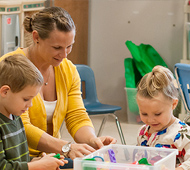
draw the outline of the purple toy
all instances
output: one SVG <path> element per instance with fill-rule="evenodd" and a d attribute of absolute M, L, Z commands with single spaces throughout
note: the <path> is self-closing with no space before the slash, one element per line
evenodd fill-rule
<path fill-rule="evenodd" d="M 116 163 L 116 160 L 114 151 L 111 149 L 109 149 L 108 152 L 110 159 L 111 162 Z"/>

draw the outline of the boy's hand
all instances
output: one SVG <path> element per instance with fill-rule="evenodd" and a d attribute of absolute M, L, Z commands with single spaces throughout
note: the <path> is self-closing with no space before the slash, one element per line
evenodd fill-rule
<path fill-rule="evenodd" d="M 69 162 L 66 160 L 64 160 L 64 156 L 62 156 L 61 154 L 60 159 L 54 158 L 53 156 L 57 155 L 55 154 L 51 154 L 45 155 L 47 154 L 43 153 L 41 159 L 40 156 L 38 160 L 38 158 L 33 161 L 28 163 L 28 169 L 31 170 L 59 170 L 59 166 L 65 166 L 63 165 Z"/>

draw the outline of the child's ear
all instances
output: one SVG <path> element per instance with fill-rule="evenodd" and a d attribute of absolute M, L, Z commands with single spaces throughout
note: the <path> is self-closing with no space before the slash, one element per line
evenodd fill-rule
<path fill-rule="evenodd" d="M 7 93 L 10 89 L 11 88 L 7 85 L 3 85 L 0 89 L 0 94 L 3 98 L 4 97 L 8 94 Z"/>
<path fill-rule="evenodd" d="M 176 107 L 178 103 L 178 99 L 173 99 L 172 107 L 173 111 Z"/>

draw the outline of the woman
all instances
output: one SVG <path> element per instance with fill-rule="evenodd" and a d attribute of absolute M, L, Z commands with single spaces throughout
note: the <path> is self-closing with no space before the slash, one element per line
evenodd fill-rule
<path fill-rule="evenodd" d="M 75 66 L 67 59 L 67 55 L 72 51 L 72 47 L 74 43 L 76 30 L 74 23 L 70 15 L 63 9 L 59 7 L 49 7 L 35 14 L 31 17 L 25 17 L 24 24 L 25 30 L 32 33 L 33 44 L 28 47 L 23 49 L 19 48 L 11 54 L 19 53 L 25 55 L 39 69 L 43 76 L 44 80 L 44 84 L 41 89 L 39 94 L 33 99 L 33 106 L 21 116 L 24 124 L 29 146 L 30 154 L 33 156 L 38 156 L 42 151 L 50 153 L 53 152 L 62 154 L 66 157 L 73 159 L 76 157 L 82 157 L 89 154 L 104 145 L 107 145 L 111 143 L 116 143 L 116 139 L 109 137 L 96 137 L 93 126 L 85 110 L 81 96 L 80 87 L 80 78 Z M 64 120 L 67 128 L 76 143 L 70 143 L 69 141 L 61 140 L 59 131 Z M 10 54 L 11 53 L 1 56 L 1 60 Z"/>

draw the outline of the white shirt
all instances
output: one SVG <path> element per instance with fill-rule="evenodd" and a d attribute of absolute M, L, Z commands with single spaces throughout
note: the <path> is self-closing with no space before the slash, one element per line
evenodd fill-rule
<path fill-rule="evenodd" d="M 47 133 L 52 135 L 53 131 L 53 127 L 52 124 L 53 126 L 52 121 L 53 115 L 57 102 L 57 100 L 53 101 L 45 101 L 44 99 L 44 105 L 46 110 L 47 120 Z"/>

